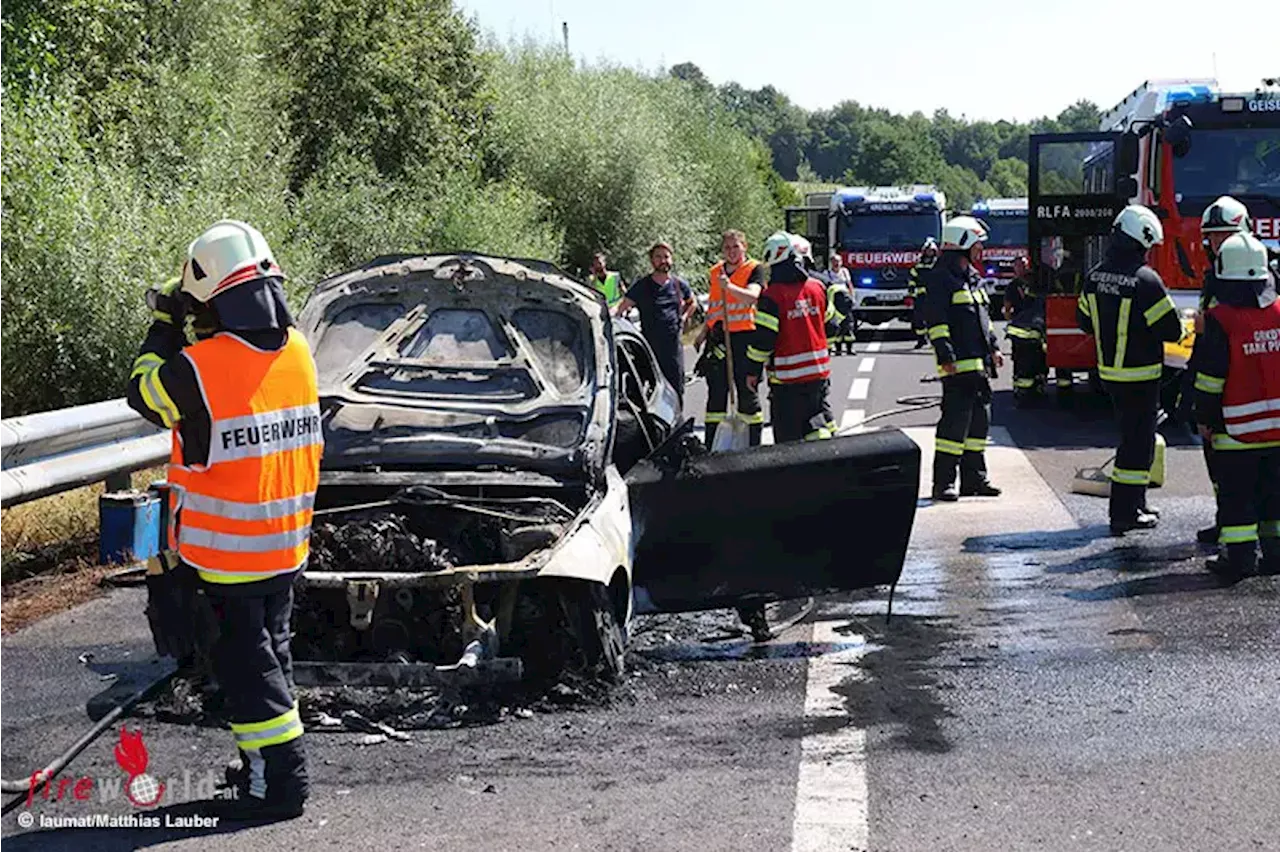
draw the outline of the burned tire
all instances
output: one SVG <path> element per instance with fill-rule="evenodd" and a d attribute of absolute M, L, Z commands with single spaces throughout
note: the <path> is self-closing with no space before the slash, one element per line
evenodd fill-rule
<path fill-rule="evenodd" d="M 522 658 L 527 681 L 547 684 L 568 679 L 617 683 L 625 671 L 625 642 L 607 588 L 600 584 L 578 580 L 543 578 L 530 583 L 522 592 L 509 641 L 509 648 Z"/>

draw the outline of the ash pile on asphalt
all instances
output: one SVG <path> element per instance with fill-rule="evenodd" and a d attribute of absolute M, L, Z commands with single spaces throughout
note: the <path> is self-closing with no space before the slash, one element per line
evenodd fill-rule
<path fill-rule="evenodd" d="M 457 563 L 448 550 L 432 539 L 419 536 L 410 530 L 403 516 L 391 514 L 369 519 L 338 524 L 327 522 L 316 524 L 312 532 L 310 570 L 323 571 L 341 570 L 363 572 L 394 572 L 413 573 L 441 571 Z"/>

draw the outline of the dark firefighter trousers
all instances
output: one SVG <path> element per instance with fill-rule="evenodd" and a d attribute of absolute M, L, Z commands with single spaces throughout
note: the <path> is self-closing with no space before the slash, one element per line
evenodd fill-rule
<path fill-rule="evenodd" d="M 1153 462 L 1160 393 L 1160 382 L 1155 380 L 1136 382 L 1103 382 L 1104 388 L 1112 400 L 1120 435 L 1115 457 L 1109 508 L 1110 520 L 1114 522 L 1133 520 L 1146 505 L 1146 493 L 1150 480 L 1150 469 Z"/>
<path fill-rule="evenodd" d="M 750 332 L 729 332 L 732 346 L 738 411 L 748 421 L 750 446 L 757 446 L 761 443 L 764 419 L 758 391 L 749 387 L 746 382 L 748 376 L 759 367 L 747 358 L 747 348 L 752 336 Z M 707 382 L 707 404 L 705 420 L 707 436 L 713 435 L 716 426 L 725 419 L 728 405 L 728 379 L 725 359 L 713 359 L 709 361 L 706 378 Z"/>
<path fill-rule="evenodd" d="M 309 785 L 302 735 L 279 744 L 261 745 L 294 725 L 301 732 L 294 696 L 290 628 L 293 599 L 293 585 L 268 594 L 247 594 L 241 588 L 225 593 L 216 584 L 204 584 L 218 625 L 219 635 L 213 647 L 213 669 L 224 696 L 226 717 L 237 740 L 241 759 L 248 771 L 248 794 L 271 803 L 299 803 L 308 797 Z"/>
<path fill-rule="evenodd" d="M 1022 394 L 1038 391 L 1043 391 L 1048 371 L 1043 338 L 1036 332 L 1019 330 L 1021 334 L 1015 334 L 1012 328 L 1009 333 L 1012 343 L 1013 375 L 1012 382 L 1015 393 Z"/>
<path fill-rule="evenodd" d="M 830 381 L 826 378 L 809 382 L 781 384 L 771 384 L 770 391 L 771 420 L 775 443 L 818 440 L 832 437 L 835 430 L 834 418 L 828 400 Z"/>
<path fill-rule="evenodd" d="M 1218 515 L 1221 524 L 1219 542 L 1225 546 L 1228 563 L 1235 573 L 1246 575 L 1254 573 L 1257 568 L 1257 552 L 1261 544 L 1264 572 L 1273 573 L 1280 571 L 1280 448 L 1225 449 L 1213 451 L 1213 463 L 1218 479 L 1217 495 Z"/>
<path fill-rule="evenodd" d="M 973 371 L 942 377 L 942 396 L 941 415 L 936 428 L 933 482 L 935 490 L 942 490 L 954 483 L 958 467 L 962 486 L 986 481 L 985 449 L 990 425 L 991 386 L 985 372 Z"/>

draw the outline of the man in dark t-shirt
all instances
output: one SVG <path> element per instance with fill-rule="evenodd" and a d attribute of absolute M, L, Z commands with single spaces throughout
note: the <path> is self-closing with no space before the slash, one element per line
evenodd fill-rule
<path fill-rule="evenodd" d="M 641 330 L 654 353 L 663 374 L 675 390 L 682 404 L 684 393 L 684 364 L 681 332 L 696 305 L 690 286 L 684 279 L 670 275 L 673 263 L 673 251 L 667 243 L 657 243 L 649 249 L 649 258 L 654 272 L 635 281 L 615 309 L 615 316 L 625 316 L 633 307 L 639 309 Z"/>

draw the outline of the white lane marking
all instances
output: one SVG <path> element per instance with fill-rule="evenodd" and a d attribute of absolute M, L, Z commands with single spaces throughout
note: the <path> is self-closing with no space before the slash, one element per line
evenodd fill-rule
<path fill-rule="evenodd" d="M 877 340 L 868 343 L 865 351 L 869 353 L 881 352 L 882 342 Z"/>
<path fill-rule="evenodd" d="M 868 397 L 870 384 L 871 379 L 865 378 L 858 378 L 853 381 L 848 396 L 848 400 L 864 400 Z"/>
<path fill-rule="evenodd" d="M 848 429 L 856 426 L 862 422 L 866 416 L 865 410 L 861 409 L 847 409 L 843 411 L 839 428 L 842 429 Z"/>
<path fill-rule="evenodd" d="M 876 359 L 873 357 L 862 359 L 858 366 L 858 372 L 871 372 L 874 367 Z"/>
<path fill-rule="evenodd" d="M 863 677 L 858 661 L 868 650 L 863 636 L 836 633 L 835 622 L 824 621 L 813 624 L 813 643 L 858 643 L 855 647 L 811 658 L 808 664 L 804 715 L 806 727 L 818 721 L 827 732 L 810 734 L 802 738 L 791 849 L 795 852 L 819 852 L 823 850 L 867 850 L 869 837 L 866 756 L 866 732 L 852 724 L 845 709 L 846 698 L 832 689 L 847 679 Z"/>

